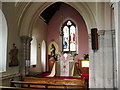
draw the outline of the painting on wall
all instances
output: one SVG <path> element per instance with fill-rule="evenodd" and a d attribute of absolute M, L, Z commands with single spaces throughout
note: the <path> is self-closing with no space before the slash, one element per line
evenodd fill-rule
<path fill-rule="evenodd" d="M 18 49 L 14 43 L 13 44 L 13 48 L 10 50 L 9 55 L 10 62 L 9 63 L 9 67 L 18 66 Z"/>

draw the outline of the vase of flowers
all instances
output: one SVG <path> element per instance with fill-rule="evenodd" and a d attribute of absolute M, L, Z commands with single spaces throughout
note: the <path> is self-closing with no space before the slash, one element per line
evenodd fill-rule
<path fill-rule="evenodd" d="M 90 59 L 89 58 L 89 54 L 84 54 L 84 58 L 83 56 L 84 60 Z"/>

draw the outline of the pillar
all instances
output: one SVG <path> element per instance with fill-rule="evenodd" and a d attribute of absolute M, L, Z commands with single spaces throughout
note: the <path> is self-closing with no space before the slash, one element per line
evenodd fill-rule
<path fill-rule="evenodd" d="M 113 65 L 114 63 L 113 71 L 114 69 L 113 76 L 114 81 L 113 84 L 114 88 L 117 88 L 117 66 L 116 53 L 116 39 L 115 34 L 116 36 L 115 31 L 116 30 L 112 30 L 112 40 L 113 52 Z"/>
<path fill-rule="evenodd" d="M 26 61 L 25 59 L 26 63 L 26 66 L 25 64 L 26 69 L 25 72 L 26 70 L 26 75 L 29 74 L 30 70 L 30 54 L 31 46 L 31 42 L 32 38 L 30 37 L 28 37 L 26 43 L 27 41 L 26 45 L 27 43 L 26 48 Z"/>
<path fill-rule="evenodd" d="M 20 51 L 21 49 L 20 54 L 21 57 L 20 58 L 21 61 L 20 62 L 20 73 L 24 76 L 28 74 L 29 74 L 30 64 L 30 43 L 32 39 L 31 37 L 26 36 L 22 36 L 20 37 L 21 39 L 21 46 L 19 47 L 21 47 Z"/>
<path fill-rule="evenodd" d="M 116 73 L 117 71 L 117 77 L 116 82 L 117 80 L 116 85 L 117 83 L 116 88 L 119 90 L 120 90 L 120 36 L 119 38 L 120 34 L 120 2 L 115 2 L 113 3 L 114 9 L 115 23 L 115 28 L 116 36 L 115 34 L 116 44 L 116 50 L 115 48 L 116 52 L 116 64 L 117 68 Z"/>
<path fill-rule="evenodd" d="M 90 60 L 89 72 L 90 76 L 89 74 L 89 88 L 95 88 L 96 84 L 95 75 L 95 66 L 94 62 L 95 64 L 94 54 L 92 53 L 94 53 L 92 49 L 92 43 L 91 38 L 91 34 L 89 34 L 88 40 L 89 38 L 88 42 L 89 40 L 89 62 Z"/>
<path fill-rule="evenodd" d="M 105 30 L 104 40 L 103 44 L 104 42 L 104 66 L 105 64 L 104 71 L 104 84 L 105 82 L 104 87 L 107 88 L 114 88 L 114 76 L 113 78 L 114 74 L 114 65 L 113 61 L 114 63 L 113 54 L 113 50 L 112 39 L 113 41 L 112 36 L 112 30 Z"/>
<path fill-rule="evenodd" d="M 96 59 L 95 57 L 96 63 L 95 62 L 96 71 L 96 75 L 95 73 L 96 81 L 96 88 L 103 88 L 105 83 L 104 78 L 104 71 L 105 73 L 104 68 L 105 68 L 104 59 L 104 38 L 105 30 L 99 30 L 98 33 L 98 45 L 99 43 L 98 48 L 99 48 L 97 52 L 96 53 Z"/>
<path fill-rule="evenodd" d="M 113 52 L 114 54 L 113 43 L 112 30 L 99 30 L 98 33 L 98 49 L 97 51 L 93 51 L 91 48 L 91 38 L 89 38 L 89 42 L 90 46 L 89 44 L 90 48 L 89 46 L 90 62 L 90 70 L 89 68 L 90 73 L 89 86 L 91 88 L 114 88 L 114 58 L 113 54 L 114 56 Z"/>

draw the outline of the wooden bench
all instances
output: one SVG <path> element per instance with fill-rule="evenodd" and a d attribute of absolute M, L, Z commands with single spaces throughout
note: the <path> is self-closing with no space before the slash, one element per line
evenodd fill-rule
<path fill-rule="evenodd" d="M 35 90 L 37 89 L 26 88 L 14 87 L 1 86 L 0 85 L 0 90 Z M 40 89 L 38 90 L 42 90 L 44 89 Z"/>
<path fill-rule="evenodd" d="M 30 88 L 34 88 L 39 89 L 37 88 L 41 89 L 39 88 L 46 89 L 78 89 L 82 88 L 86 89 L 87 88 L 87 84 L 86 84 L 85 80 L 71 79 L 61 79 L 47 78 L 40 78 L 28 77 L 24 77 L 22 80 L 24 81 L 11 81 L 11 84 L 18 84 L 21 86 L 19 87 Z"/>

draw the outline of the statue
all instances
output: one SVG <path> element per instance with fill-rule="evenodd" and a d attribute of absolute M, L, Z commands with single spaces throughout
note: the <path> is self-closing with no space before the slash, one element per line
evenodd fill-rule
<path fill-rule="evenodd" d="M 55 60 L 55 51 L 56 49 L 53 43 L 51 46 L 50 53 L 51 51 L 51 56 L 49 57 L 53 57 Z"/>
<path fill-rule="evenodd" d="M 13 49 L 11 49 L 9 53 L 10 57 L 10 61 L 9 66 L 18 66 L 18 50 L 15 44 L 13 44 Z"/>

